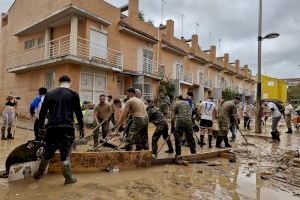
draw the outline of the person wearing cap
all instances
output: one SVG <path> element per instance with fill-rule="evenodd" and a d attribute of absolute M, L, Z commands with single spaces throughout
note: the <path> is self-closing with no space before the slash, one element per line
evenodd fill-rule
<path fill-rule="evenodd" d="M 277 128 L 279 122 L 281 118 L 281 114 L 282 115 L 279 109 L 275 103 L 274 102 L 270 102 L 263 100 L 262 102 L 266 107 L 268 111 L 268 113 L 266 115 L 267 119 L 270 115 L 272 117 L 272 121 L 271 130 L 272 139 L 275 140 L 280 141 L 280 134 Z"/>
<path fill-rule="evenodd" d="M 13 135 L 12 135 L 11 131 L 16 114 L 17 110 L 17 101 L 13 92 L 10 92 L 7 98 L 6 97 L 6 102 L 4 108 L 2 116 L 3 118 L 3 125 L 1 129 L 1 140 L 12 139 L 13 139 Z M 5 135 L 6 127 L 7 125 L 7 138 Z"/>
<path fill-rule="evenodd" d="M 222 107 L 220 108 L 219 119 L 219 133 L 217 136 L 216 142 L 216 146 L 217 148 L 221 148 L 221 144 L 224 139 L 225 147 L 231 147 L 228 141 L 228 137 L 227 136 L 229 128 L 230 122 L 230 120 L 235 124 L 236 128 L 239 128 L 238 124 L 239 124 L 237 109 L 237 106 L 240 102 L 241 101 L 239 97 L 237 97 L 233 100 L 227 101 L 223 103 Z"/>
<path fill-rule="evenodd" d="M 153 100 L 148 99 L 147 101 L 146 99 L 147 105 L 147 112 L 149 117 L 149 121 L 153 123 L 156 127 L 152 137 L 152 153 L 156 158 L 158 153 L 157 150 L 158 150 L 158 146 L 157 143 L 162 135 L 167 144 L 168 148 L 168 150 L 164 152 L 169 153 L 173 153 L 174 151 L 172 144 L 172 143 L 168 134 L 168 124 L 167 120 L 163 114 L 158 108 L 154 106 L 154 104 Z"/>
<path fill-rule="evenodd" d="M 40 132 L 46 132 L 44 142 L 46 143 L 38 171 L 34 174 L 34 178 L 38 179 L 42 177 L 48 165 L 50 160 L 54 155 L 57 149 L 60 149 L 61 162 L 62 172 L 65 179 L 65 185 L 75 183 L 76 179 L 72 176 L 71 167 L 70 156 L 73 142 L 75 137 L 74 118 L 74 112 L 78 122 L 80 133 L 80 137 L 84 137 L 83 124 L 83 117 L 80 104 L 80 99 L 78 94 L 74 91 L 70 89 L 70 83 L 71 81 L 69 77 L 64 75 L 59 78 L 59 87 L 48 92 L 45 96 L 39 116 L 40 124 Z M 46 131 L 44 126 L 46 115 L 49 116 Z"/>
<path fill-rule="evenodd" d="M 35 140 L 38 141 L 42 141 L 43 137 L 39 135 L 39 115 L 42 104 L 44 100 L 44 98 L 47 92 L 47 89 L 43 87 L 41 88 L 39 88 L 39 95 L 34 98 L 30 106 L 30 113 L 32 118 L 35 118 L 34 128 Z"/>
<path fill-rule="evenodd" d="M 131 151 L 133 147 L 134 144 L 136 144 L 136 149 L 137 151 L 142 150 L 147 150 L 149 149 L 148 144 L 148 125 L 149 121 L 148 114 L 147 114 L 144 102 L 140 99 L 136 97 L 136 90 L 132 88 L 128 88 L 126 92 L 127 92 L 127 96 L 128 100 L 126 101 L 124 109 L 121 118 L 117 123 L 115 127 L 116 127 L 117 131 L 121 126 L 123 126 L 125 120 L 130 114 L 132 117 L 132 123 L 129 129 L 127 142 L 125 146 L 126 151 Z"/>

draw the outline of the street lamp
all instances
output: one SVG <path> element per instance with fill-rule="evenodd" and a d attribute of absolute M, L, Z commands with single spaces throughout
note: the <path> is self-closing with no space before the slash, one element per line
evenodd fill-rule
<path fill-rule="evenodd" d="M 260 117 L 261 103 L 261 56 L 262 58 L 261 51 L 261 45 L 263 40 L 266 39 L 270 39 L 277 38 L 279 35 L 279 33 L 271 33 L 264 36 L 262 36 L 262 0 L 259 0 L 259 7 L 258 26 L 258 70 L 257 77 L 257 92 L 256 111 L 256 116 L 255 131 L 256 133 L 260 133 L 262 132 L 261 125 Z"/>

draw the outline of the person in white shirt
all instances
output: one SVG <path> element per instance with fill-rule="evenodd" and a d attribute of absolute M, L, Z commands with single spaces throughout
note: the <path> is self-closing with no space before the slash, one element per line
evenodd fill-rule
<path fill-rule="evenodd" d="M 199 106 L 198 110 L 200 117 L 201 115 L 200 128 L 200 144 L 201 148 L 204 144 L 205 146 L 204 139 L 205 131 L 207 128 L 209 143 L 209 148 L 212 148 L 211 141 L 212 143 L 212 135 L 213 119 L 216 118 L 217 110 L 217 109 L 212 97 L 209 97 L 207 101 L 203 101 Z"/>
<path fill-rule="evenodd" d="M 253 113 L 254 107 L 254 106 L 247 101 L 245 106 L 243 108 L 244 124 L 244 129 L 246 129 L 250 130 L 251 117 Z"/>
<path fill-rule="evenodd" d="M 280 141 L 279 134 L 278 130 L 277 129 L 278 124 L 281 118 L 281 113 L 275 103 L 271 102 L 263 101 L 263 104 L 267 107 L 269 114 L 268 116 L 272 116 L 272 122 L 271 131 L 272 139 Z"/>
<path fill-rule="evenodd" d="M 293 133 L 291 123 L 291 115 L 293 111 L 293 106 L 288 102 L 287 101 L 285 108 L 285 113 L 284 111 L 285 117 L 286 125 L 288 129 L 289 130 L 285 133 Z"/>

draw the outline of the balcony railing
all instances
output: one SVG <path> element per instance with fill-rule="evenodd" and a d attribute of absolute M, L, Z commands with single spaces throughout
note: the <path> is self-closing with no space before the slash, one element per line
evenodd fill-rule
<path fill-rule="evenodd" d="M 93 43 L 86 39 L 77 36 L 67 35 L 48 42 L 19 52 L 15 52 L 9 55 L 8 62 L 8 68 L 10 69 L 34 64 L 38 64 L 41 62 L 54 60 L 58 58 L 62 58 L 68 56 L 72 56 L 81 59 L 85 62 L 93 64 L 97 66 L 119 70 L 123 70 L 123 55 L 119 52 L 115 50 Z"/>
<path fill-rule="evenodd" d="M 177 73 L 175 78 L 180 81 L 184 83 L 191 84 L 193 84 L 193 74 L 189 72 L 183 72 L 179 74 L 178 75 Z"/>
<path fill-rule="evenodd" d="M 207 88 L 210 88 L 211 90 L 212 86 L 212 80 L 207 80 L 206 82 L 205 80 L 205 85 L 203 85 Z"/>
<path fill-rule="evenodd" d="M 142 57 L 143 58 L 138 58 L 137 65 L 137 71 L 146 75 L 158 77 L 156 78 L 164 78 L 165 74 L 165 71 L 163 66 L 159 66 L 151 59 L 146 58 Z"/>
<path fill-rule="evenodd" d="M 250 89 L 244 89 L 244 95 L 247 96 L 251 96 L 251 92 Z"/>

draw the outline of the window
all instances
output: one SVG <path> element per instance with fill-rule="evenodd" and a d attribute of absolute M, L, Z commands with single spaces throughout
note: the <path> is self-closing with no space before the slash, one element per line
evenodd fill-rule
<path fill-rule="evenodd" d="M 37 44 L 38 46 L 43 44 L 44 43 L 44 39 L 45 38 L 41 37 L 37 39 Z"/>
<path fill-rule="evenodd" d="M 46 74 L 45 72 L 44 83 L 45 89 L 46 87 L 49 91 L 50 90 L 54 88 L 54 72 L 47 72 Z"/>
<path fill-rule="evenodd" d="M 143 72 L 149 74 L 153 74 L 153 52 L 149 49 L 143 49 Z"/>
<path fill-rule="evenodd" d="M 33 39 L 31 40 L 25 41 L 25 49 L 29 49 L 34 47 L 35 43 L 35 39 Z"/>
<path fill-rule="evenodd" d="M 176 59 L 175 64 L 175 79 L 179 80 L 183 80 L 183 60 L 181 59 Z"/>
<path fill-rule="evenodd" d="M 151 92 L 152 94 L 151 85 L 149 84 L 144 84 L 144 91 L 143 96 L 145 100 L 150 99 L 151 99 L 152 95 Z"/>
<path fill-rule="evenodd" d="M 160 65 L 158 69 L 158 75 L 160 78 L 164 78 L 165 76 L 165 66 L 161 65 Z"/>
<path fill-rule="evenodd" d="M 216 88 L 220 88 L 221 86 L 221 75 L 219 74 L 218 73 L 215 77 L 215 86 Z"/>
<path fill-rule="evenodd" d="M 204 74 L 203 70 L 200 70 L 198 74 L 200 74 L 198 76 L 198 80 L 199 84 L 204 84 Z"/>
<path fill-rule="evenodd" d="M 81 101 L 88 101 L 93 103 L 97 103 L 99 98 L 100 94 L 105 93 L 106 93 L 106 77 L 104 76 L 94 74 L 82 73 L 81 72 L 80 83 L 80 97 Z"/>
<path fill-rule="evenodd" d="M 267 86 L 273 87 L 274 85 L 274 81 L 268 81 Z"/>

